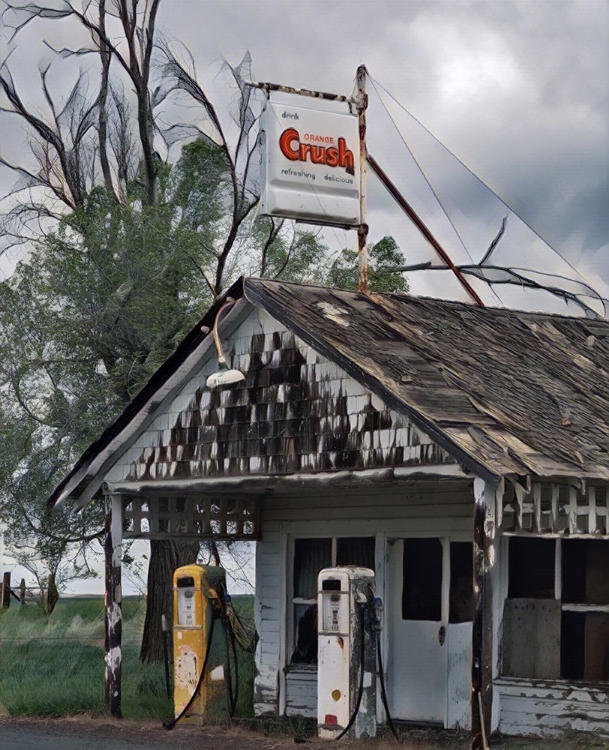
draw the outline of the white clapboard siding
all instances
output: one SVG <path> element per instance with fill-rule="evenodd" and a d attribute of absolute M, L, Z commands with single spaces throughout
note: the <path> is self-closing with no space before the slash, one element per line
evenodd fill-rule
<path fill-rule="evenodd" d="M 359 490 L 321 490 L 303 495 L 270 496 L 264 499 L 262 518 L 262 543 L 258 543 L 256 600 L 257 630 L 260 641 L 256 656 L 255 711 L 257 715 L 276 712 L 307 717 L 316 717 L 317 677 L 315 670 L 295 666 L 284 673 L 286 665 L 285 642 L 287 636 L 289 604 L 289 578 L 292 562 L 288 558 L 289 540 L 295 537 L 320 536 L 375 535 L 378 544 L 409 536 L 447 536 L 464 541 L 471 540 L 473 529 L 473 499 L 471 482 L 456 480 L 404 482 L 387 488 Z M 384 590 L 386 548 L 382 555 L 377 548 L 377 591 Z M 463 726 L 465 718 L 455 715 L 454 720 Z M 277 662 L 270 664 L 271 655 L 277 654 Z"/>
<path fill-rule="evenodd" d="M 281 542 L 278 524 L 270 522 L 265 527 L 262 540 L 256 544 L 256 579 L 258 583 L 255 604 L 255 626 L 258 639 L 255 652 L 256 674 L 254 685 L 254 708 L 256 715 L 278 714 L 278 669 L 280 640 L 279 636 L 280 610 L 280 584 L 281 567 L 280 560 Z"/>
<path fill-rule="evenodd" d="M 509 680 L 502 679 L 495 683 L 495 689 L 500 693 L 500 717 L 499 732 L 508 735 L 533 736 L 539 737 L 558 738 L 572 730 L 594 732 L 604 737 L 609 737 L 609 691 L 588 686 L 570 686 L 566 684 Z"/>
<path fill-rule="evenodd" d="M 287 695 L 286 708 L 286 715 L 291 716 L 301 716 L 305 718 L 316 718 L 317 714 L 317 674 L 315 670 L 302 670 L 290 671 L 286 674 L 286 691 Z"/>

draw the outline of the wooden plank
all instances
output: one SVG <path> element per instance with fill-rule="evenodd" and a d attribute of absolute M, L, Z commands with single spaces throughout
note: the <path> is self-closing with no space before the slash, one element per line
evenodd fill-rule
<path fill-rule="evenodd" d="M 344 508 L 326 507 L 319 515 L 325 520 L 339 520 L 347 518 L 354 520 L 409 519 L 432 519 L 437 518 L 452 519 L 473 519 L 473 509 L 471 504 L 459 506 L 451 505 L 447 507 L 437 506 L 419 506 L 387 507 L 379 503 L 371 506 L 354 508 L 349 510 Z M 311 519 L 311 511 L 305 507 L 297 509 L 279 509 L 275 511 L 265 508 L 265 520 L 296 521 L 305 521 Z"/>
<path fill-rule="evenodd" d="M 541 485 L 538 481 L 533 484 L 533 495 L 534 517 L 533 531 L 540 533 L 542 527 L 541 520 Z"/>
<path fill-rule="evenodd" d="M 493 642 L 492 581 L 491 574 L 496 558 L 494 541 L 495 537 L 495 522 L 494 511 L 496 486 L 476 477 L 474 481 L 474 530 L 473 559 L 474 591 L 474 616 L 472 632 L 472 700 L 471 705 L 473 746 L 482 747 L 482 735 L 490 738 L 491 729 L 493 688 Z"/>
<path fill-rule="evenodd" d="M 506 599 L 504 611 L 503 642 L 503 667 L 505 675 L 535 679 L 560 679 L 560 646 L 561 602 L 553 599 Z M 533 649 L 530 644 L 536 644 Z"/>
<path fill-rule="evenodd" d="M 588 533 L 592 534 L 597 531 L 596 495 L 596 486 L 588 486 L 587 490 L 588 502 Z"/>
<path fill-rule="evenodd" d="M 122 639 L 122 600 L 121 585 L 122 503 L 120 494 L 105 497 L 106 512 L 104 534 L 105 570 L 105 698 L 106 708 L 113 717 L 120 718 L 122 714 L 121 703 Z"/>
<path fill-rule="evenodd" d="M 10 605 L 11 578 L 10 572 L 4 572 L 3 576 L 2 593 L 2 609 L 4 610 L 9 609 Z"/>

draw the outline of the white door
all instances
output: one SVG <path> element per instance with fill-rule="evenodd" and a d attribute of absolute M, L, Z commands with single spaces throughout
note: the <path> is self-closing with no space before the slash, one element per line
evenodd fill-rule
<path fill-rule="evenodd" d="M 446 682 L 447 650 L 445 646 L 446 624 L 442 620 L 443 544 L 440 538 L 409 538 L 395 541 L 389 548 L 389 586 L 387 592 L 389 616 L 388 695 L 391 713 L 394 718 L 413 721 L 437 722 L 444 725 L 446 708 Z"/>
<path fill-rule="evenodd" d="M 449 538 L 402 538 L 389 544 L 388 586 L 386 591 L 388 620 L 387 688 L 390 711 L 395 719 L 435 723 L 448 727 L 468 727 L 471 690 L 471 581 L 471 543 L 450 543 Z M 455 569 L 451 582 L 451 561 Z"/>

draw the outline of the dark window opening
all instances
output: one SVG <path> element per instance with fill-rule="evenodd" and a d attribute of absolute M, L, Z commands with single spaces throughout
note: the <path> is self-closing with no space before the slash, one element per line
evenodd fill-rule
<path fill-rule="evenodd" d="M 511 537 L 509 544 L 509 575 L 508 598 L 554 598 L 555 541 L 535 538 Z"/>
<path fill-rule="evenodd" d="M 585 613 L 566 611 L 561 614 L 561 677 L 565 679 L 582 680 L 584 675 L 584 652 L 585 630 Z"/>
<path fill-rule="evenodd" d="M 505 604 L 503 654 L 504 673 L 511 676 L 548 679 L 559 678 L 572 681 L 609 682 L 609 613 L 601 610 L 609 603 L 609 542 L 605 540 L 583 539 L 562 539 L 558 551 L 554 540 L 512 537 L 510 541 L 508 599 Z M 555 550 L 559 555 L 561 576 L 561 599 L 555 600 Z"/>
<path fill-rule="evenodd" d="M 442 552 L 442 546 L 439 539 L 406 539 L 402 542 L 404 546 L 403 563 L 402 618 L 406 620 L 433 621 L 441 621 Z"/>
<path fill-rule="evenodd" d="M 609 604 L 609 542 L 602 540 L 564 540 L 562 547 L 562 601 L 568 603 L 579 603 L 593 605 L 604 605 Z"/>
<path fill-rule="evenodd" d="M 609 614 L 597 612 L 586 612 L 564 611 L 562 615 L 561 630 L 561 677 L 565 679 L 595 682 L 609 680 Z"/>
<path fill-rule="evenodd" d="M 450 594 L 449 623 L 459 623 L 473 621 L 474 608 L 473 585 L 473 545 L 469 542 L 451 542 L 450 547 Z"/>
<path fill-rule="evenodd" d="M 374 537 L 355 538 L 348 537 L 337 539 L 336 566 L 351 565 L 355 565 L 375 570 L 375 541 Z"/>
<path fill-rule="evenodd" d="M 294 648 L 291 660 L 291 664 L 317 664 L 317 607 L 316 603 L 317 587 L 317 578 L 320 571 L 325 568 L 342 565 L 355 565 L 375 570 L 375 537 L 346 537 L 336 539 L 336 559 L 332 559 L 333 540 L 329 538 L 315 539 L 295 539 L 294 544 L 293 588 L 294 604 Z"/>
<path fill-rule="evenodd" d="M 317 591 L 317 578 L 319 571 L 332 565 L 332 539 L 325 539 L 296 539 L 294 545 L 294 597 L 298 598 L 315 599 Z"/>

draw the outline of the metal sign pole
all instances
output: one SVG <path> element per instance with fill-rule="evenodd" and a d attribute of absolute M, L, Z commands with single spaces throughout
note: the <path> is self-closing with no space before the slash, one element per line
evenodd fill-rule
<path fill-rule="evenodd" d="M 366 293 L 368 289 L 367 243 L 368 231 L 368 226 L 365 220 L 365 198 L 367 163 L 366 132 L 366 111 L 368 104 L 368 99 L 366 91 L 366 84 L 367 70 L 365 65 L 360 65 L 357 70 L 357 102 L 359 126 L 360 158 L 360 223 L 357 229 L 358 241 L 358 291 Z"/>

